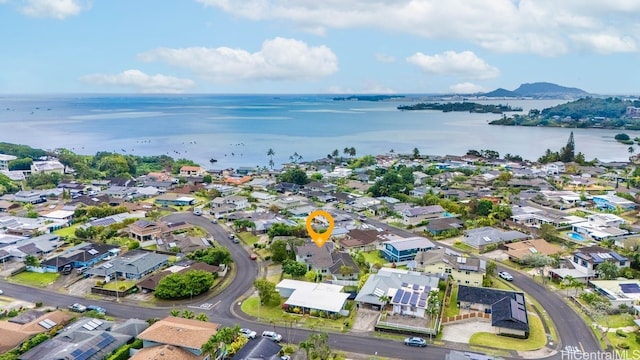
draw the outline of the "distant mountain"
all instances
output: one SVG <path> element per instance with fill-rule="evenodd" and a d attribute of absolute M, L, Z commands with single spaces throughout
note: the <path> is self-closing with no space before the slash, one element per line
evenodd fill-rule
<path fill-rule="evenodd" d="M 522 84 L 515 90 L 511 91 L 501 88 L 495 90 L 487 93 L 481 94 L 481 96 L 492 97 L 522 97 L 545 98 L 576 98 L 589 95 L 586 91 L 578 88 L 573 88 L 561 86 L 553 83 L 543 82 L 537 82 L 535 83 L 528 83 Z"/>
<path fill-rule="evenodd" d="M 520 97 L 522 96 L 513 91 L 507 90 L 503 88 L 499 88 L 497 89 L 487 93 L 482 94 L 482 96 L 491 97 Z"/>

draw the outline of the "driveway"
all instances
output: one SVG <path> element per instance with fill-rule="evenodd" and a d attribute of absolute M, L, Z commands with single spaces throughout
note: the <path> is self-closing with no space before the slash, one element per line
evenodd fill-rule
<path fill-rule="evenodd" d="M 369 309 L 361 308 L 358 310 L 352 326 L 352 331 L 357 332 L 366 332 L 373 331 L 378 317 L 381 312 Z"/>
<path fill-rule="evenodd" d="M 478 332 L 485 332 L 494 333 L 490 322 L 480 321 L 466 321 L 468 322 L 456 323 L 444 326 L 443 325 L 442 336 L 442 340 L 451 342 L 464 343 L 468 344 L 472 335 Z"/>

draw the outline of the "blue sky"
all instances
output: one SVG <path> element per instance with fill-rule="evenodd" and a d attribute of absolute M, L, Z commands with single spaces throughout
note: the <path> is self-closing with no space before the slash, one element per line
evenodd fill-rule
<path fill-rule="evenodd" d="M 0 93 L 390 93 L 468 93 L 493 90 L 498 87 L 513 89 L 525 82 L 549 81 L 601 94 L 640 94 L 640 1 L 626 0 L 218 0 L 0 0 L 1 48 Z"/>

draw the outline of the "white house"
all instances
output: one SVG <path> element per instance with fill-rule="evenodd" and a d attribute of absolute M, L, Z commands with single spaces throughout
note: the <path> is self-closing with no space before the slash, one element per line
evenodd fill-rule
<path fill-rule="evenodd" d="M 8 167 L 9 162 L 17 159 L 17 157 L 12 155 L 2 154 L 0 154 L 0 170 L 6 170 L 10 169 Z"/>

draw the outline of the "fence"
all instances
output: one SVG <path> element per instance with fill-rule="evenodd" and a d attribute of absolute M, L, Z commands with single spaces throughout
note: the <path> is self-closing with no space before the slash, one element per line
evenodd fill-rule
<path fill-rule="evenodd" d="M 459 314 L 455 316 L 445 317 L 442 318 L 442 324 L 458 322 L 475 319 L 480 320 L 490 320 L 491 316 L 490 314 L 482 312 L 477 312 L 473 311 L 475 312 L 471 312 L 463 314 Z"/>
<path fill-rule="evenodd" d="M 439 326 L 439 321 L 436 321 L 436 325 L 432 328 L 395 323 L 391 322 L 381 321 L 382 315 L 381 313 L 375 326 L 376 330 L 390 330 L 394 332 L 405 332 L 421 334 L 433 335 L 437 335 Z"/>

